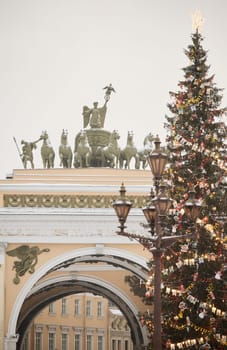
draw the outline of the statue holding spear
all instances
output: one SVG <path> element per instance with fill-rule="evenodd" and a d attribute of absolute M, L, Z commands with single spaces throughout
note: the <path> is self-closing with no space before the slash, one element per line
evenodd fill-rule
<path fill-rule="evenodd" d="M 20 150 L 16 140 L 14 136 L 13 138 L 15 143 L 20 157 L 22 161 L 25 170 L 27 167 L 27 163 L 30 162 L 32 170 L 33 168 L 34 170 L 33 153 L 33 149 L 36 149 L 36 142 L 37 144 L 40 140 L 40 138 L 37 140 L 33 142 L 28 142 L 23 140 L 21 141 L 22 147 L 22 153 Z"/>

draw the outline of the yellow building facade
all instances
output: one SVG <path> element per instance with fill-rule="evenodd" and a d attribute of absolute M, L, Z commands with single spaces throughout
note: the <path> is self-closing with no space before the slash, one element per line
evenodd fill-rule
<path fill-rule="evenodd" d="M 145 204 L 150 191 L 152 180 L 150 171 L 142 170 L 130 170 L 103 168 L 89 168 L 87 169 L 55 169 L 15 170 L 10 178 L 0 181 L 0 299 L 2 307 L 0 309 L 0 350 L 21 350 L 26 333 L 36 316 L 50 304 L 62 298 L 88 293 L 102 297 L 110 301 L 119 309 L 126 319 L 130 332 L 133 350 L 144 349 L 149 341 L 146 329 L 140 324 L 139 313 L 147 310 L 141 298 L 134 295 L 125 281 L 126 276 L 134 275 L 143 282 L 150 276 L 147 263 L 152 255 L 139 244 L 116 233 L 118 222 L 111 203 L 119 196 L 119 188 L 123 182 L 126 186 L 128 198 L 133 201 L 133 208 L 128 218 L 127 231 L 133 233 L 149 234 L 144 226 L 145 221 L 141 209 Z"/>
<path fill-rule="evenodd" d="M 33 349 L 38 350 L 50 349 L 75 350 L 89 349 L 96 350 L 131 350 L 133 346 L 131 339 L 130 329 L 124 316 L 118 308 L 110 303 L 107 299 L 100 296 L 96 296 L 90 293 L 85 293 L 81 294 L 77 294 L 65 297 L 50 304 L 41 311 L 39 315 L 35 317 L 29 326 L 23 341 L 22 350 L 29 350 Z"/>

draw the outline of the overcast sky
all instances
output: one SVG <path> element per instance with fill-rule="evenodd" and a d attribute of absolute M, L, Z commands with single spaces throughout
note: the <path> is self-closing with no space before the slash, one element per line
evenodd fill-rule
<path fill-rule="evenodd" d="M 166 105 L 170 102 L 169 91 L 176 91 L 179 80 L 183 78 L 182 68 L 189 64 L 183 51 L 191 42 L 192 25 L 191 17 L 196 8 L 200 10 L 205 19 L 202 33 L 204 37 L 203 47 L 208 50 L 208 62 L 211 66 L 210 74 L 214 73 L 217 87 L 224 88 L 222 106 L 227 106 L 227 48 L 226 43 L 227 23 L 226 19 L 227 7 L 227 0 L 38 0 L 0 0 L 0 43 L 1 47 L 0 64 L 1 75 L 0 82 L 0 114 L 2 129 L 0 140 L 0 178 L 3 178 L 14 169 L 23 168 L 13 137 L 21 149 L 21 140 L 32 141 L 38 139 L 43 130 L 47 130 L 52 145 L 56 152 L 55 167 L 59 167 L 58 150 L 62 129 L 68 129 L 70 145 L 73 149 L 75 136 L 83 126 L 82 117 L 82 109 L 84 105 L 91 107 L 94 101 L 98 101 L 101 106 L 104 101 L 104 87 L 111 82 L 116 91 L 110 98 L 104 129 L 111 131 L 117 128 L 121 136 L 120 142 L 123 147 L 126 143 L 127 131 L 133 130 L 137 147 L 142 148 L 144 138 L 149 132 L 159 134 L 164 144 L 166 132 L 163 127 L 165 116 L 168 112 Z M 40 151 L 41 143 L 34 152 L 34 160 L 36 169 L 42 167 Z"/>

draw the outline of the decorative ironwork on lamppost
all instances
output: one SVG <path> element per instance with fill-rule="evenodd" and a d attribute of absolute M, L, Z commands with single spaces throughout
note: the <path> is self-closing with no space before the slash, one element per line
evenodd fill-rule
<path fill-rule="evenodd" d="M 126 228 L 125 224 L 130 210 L 132 206 L 131 202 L 127 200 L 125 195 L 126 191 L 124 184 L 121 185 L 120 192 L 120 198 L 113 203 L 113 207 L 117 215 L 120 224 L 118 234 L 136 240 L 151 252 L 153 257 L 154 285 L 154 297 L 153 320 L 154 324 L 153 341 L 153 350 L 162 350 L 162 334 L 161 311 L 161 260 L 162 256 L 168 247 L 169 247 L 179 239 L 188 239 L 195 236 L 195 232 L 193 232 L 184 236 L 180 235 L 166 235 L 165 233 L 166 219 L 173 201 L 166 193 L 166 187 L 162 180 L 163 173 L 165 169 L 167 158 L 166 153 L 161 150 L 159 137 L 154 140 L 155 146 L 155 150 L 148 155 L 148 162 L 151 168 L 154 178 L 156 192 L 155 194 L 151 191 L 149 204 L 142 210 L 149 226 L 150 236 L 147 236 L 125 232 L 124 229 Z M 185 212 L 188 217 L 189 221 L 195 221 L 199 214 L 201 206 L 198 200 L 196 200 L 194 191 L 190 189 L 188 196 L 188 200 L 185 204 Z"/>

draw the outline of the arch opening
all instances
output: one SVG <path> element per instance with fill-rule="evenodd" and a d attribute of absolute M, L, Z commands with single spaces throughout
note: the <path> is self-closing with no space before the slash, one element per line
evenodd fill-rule
<path fill-rule="evenodd" d="M 122 312 L 128 323 L 131 333 L 131 338 L 136 349 L 143 348 L 142 346 L 147 342 L 146 335 L 140 323 L 138 316 L 132 308 L 132 305 L 123 300 L 122 296 L 119 296 L 113 288 L 107 288 L 100 284 L 89 281 L 83 280 L 74 280 L 70 279 L 66 280 L 53 282 L 47 285 L 29 297 L 29 302 L 32 306 L 26 316 L 22 318 L 19 316 L 17 331 L 19 335 L 17 346 L 17 350 L 20 350 L 23 338 L 30 323 L 39 312 L 50 303 L 67 296 L 74 294 L 83 293 L 87 292 L 102 296 L 114 303 Z M 39 301 L 37 302 L 37 295 L 39 295 Z M 35 303 L 33 299 L 36 299 Z"/>

